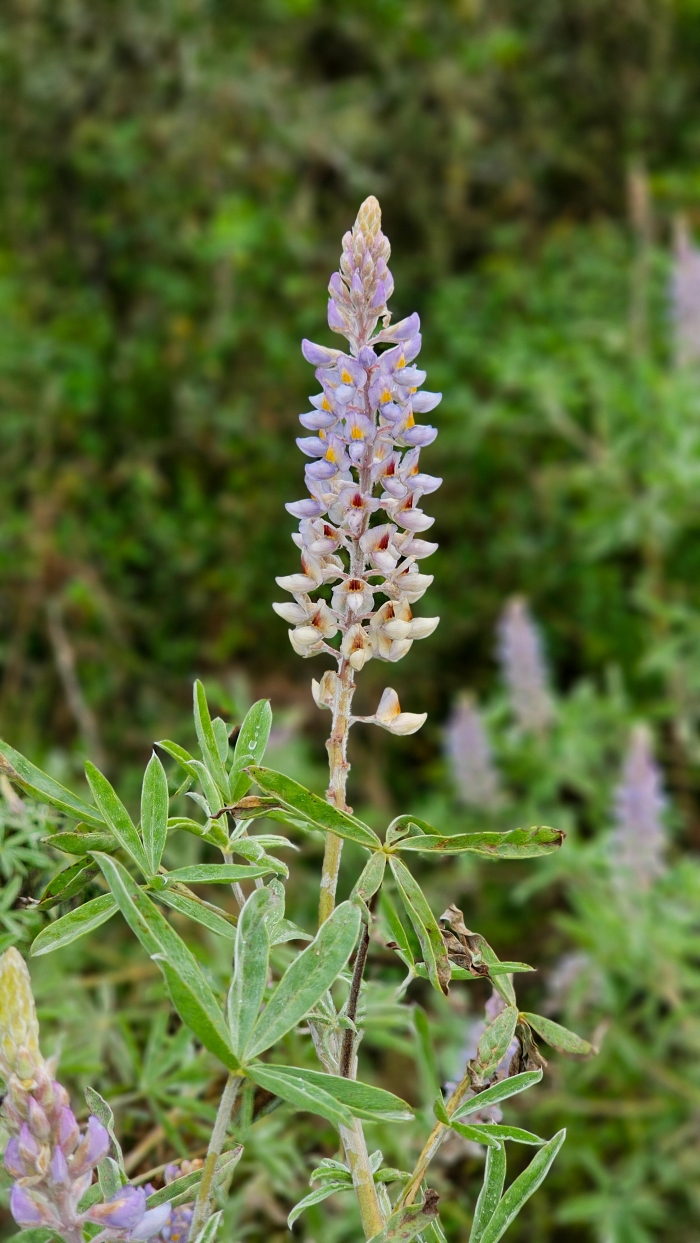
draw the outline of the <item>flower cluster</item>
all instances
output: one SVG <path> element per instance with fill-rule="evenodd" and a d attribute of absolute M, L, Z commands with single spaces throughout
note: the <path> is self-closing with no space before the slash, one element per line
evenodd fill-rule
<path fill-rule="evenodd" d="M 99 1240 L 146 1240 L 161 1231 L 169 1220 L 169 1204 L 147 1211 L 145 1190 L 125 1185 L 108 1201 L 80 1211 L 79 1204 L 92 1182 L 95 1168 L 107 1157 L 110 1145 L 109 1133 L 96 1117 L 90 1116 L 82 1133 L 71 1109 L 67 1092 L 53 1077 L 51 1063 L 43 1059 L 39 1045 L 39 1031 L 28 971 L 21 955 L 12 947 L 0 957 L 0 1073 L 7 1087 L 1 1115 L 10 1136 L 4 1155 L 4 1166 L 14 1181 L 10 1201 L 11 1213 L 22 1228 L 45 1226 L 55 1229 L 67 1243 L 83 1243 L 83 1226 L 89 1222 L 100 1226 Z"/>
<path fill-rule="evenodd" d="M 507 604 L 500 619 L 498 631 L 498 653 L 503 676 L 509 695 L 512 709 L 519 727 L 526 733 L 544 733 L 552 723 L 554 716 L 554 707 L 548 687 L 548 679 L 540 636 L 525 599 L 515 596 Z"/>
<path fill-rule="evenodd" d="M 330 279 L 329 326 L 349 339 L 350 353 L 303 341 L 303 356 L 314 366 L 321 391 L 310 399 L 312 409 L 299 417 L 308 434 L 296 442 L 309 461 L 304 475 L 309 496 L 286 507 L 300 522 L 293 539 L 301 551 L 301 571 L 276 580 L 295 600 L 274 605 L 276 612 L 293 627 L 289 634 L 294 650 L 306 658 L 324 651 L 338 660 L 340 669 L 360 670 L 371 657 L 393 663 L 406 655 L 414 640 L 426 637 L 436 628 L 439 618 L 414 618 L 411 606 L 422 597 L 433 578 L 419 569 L 419 562 L 433 553 L 438 546 L 420 537 L 435 521 L 421 510 L 422 498 L 437 489 L 442 481 L 420 470 L 420 450 L 435 440 L 437 429 L 416 423 L 416 416 L 430 411 L 440 402 L 440 394 L 420 391 L 426 374 L 414 364 L 422 345 L 416 313 L 392 327 L 386 305 L 394 286 L 387 262 L 391 250 L 382 229 L 378 200 L 371 196 L 362 205 L 353 229 L 344 236 L 340 270 Z M 413 733 L 426 716 L 401 712 L 395 693 L 388 689 L 372 721 L 397 734 Z M 317 703 L 332 706 L 335 674 L 315 688 Z M 314 595 L 330 583 L 330 599 Z"/>
<path fill-rule="evenodd" d="M 459 697 L 448 722 L 445 733 L 445 747 L 453 782 L 460 801 L 471 806 L 487 809 L 495 809 L 501 798 L 499 776 L 493 762 L 490 745 L 483 720 L 472 695 L 463 692 Z"/>
<path fill-rule="evenodd" d="M 164 1243 L 188 1243 L 194 1212 L 194 1201 L 178 1205 L 172 1209 L 169 1219 L 158 1236 Z M 201 1168 L 204 1163 L 199 1159 L 184 1160 L 179 1164 L 170 1162 L 164 1169 L 164 1183 L 168 1185 L 183 1176 L 188 1175 Z M 146 1193 L 150 1194 L 156 1189 L 150 1184 L 146 1184 Z"/>
<path fill-rule="evenodd" d="M 680 216 L 676 221 L 670 295 L 671 309 L 674 331 L 674 342 L 676 363 L 680 367 L 696 364 L 700 361 L 700 249 L 694 244 L 686 220 Z"/>
<path fill-rule="evenodd" d="M 618 876 L 623 882 L 631 879 L 637 888 L 646 888 L 664 872 L 663 856 L 666 844 L 666 835 L 662 817 L 665 801 L 660 770 L 653 757 L 651 734 L 647 727 L 640 725 L 633 730 L 623 769 L 622 780 L 616 792 L 616 827 L 612 836 L 612 853 Z"/>

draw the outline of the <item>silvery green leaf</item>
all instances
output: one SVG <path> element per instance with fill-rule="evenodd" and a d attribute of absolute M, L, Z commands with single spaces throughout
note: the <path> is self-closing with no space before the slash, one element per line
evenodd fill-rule
<path fill-rule="evenodd" d="M 220 1227 L 223 1215 L 222 1211 L 218 1211 L 211 1216 L 203 1228 L 191 1243 L 214 1243 Z"/>
<path fill-rule="evenodd" d="M 506 1155 L 505 1146 L 498 1146 L 494 1148 L 487 1148 L 486 1160 L 483 1184 L 476 1205 L 472 1227 L 469 1238 L 469 1243 L 481 1243 L 482 1236 L 500 1201 L 504 1185 L 506 1170 Z"/>
<path fill-rule="evenodd" d="M 126 1178 L 124 1170 L 123 1153 L 114 1129 L 114 1115 L 111 1107 L 97 1091 L 91 1087 L 86 1087 L 85 1092 L 85 1098 L 89 1111 L 100 1121 L 107 1131 L 111 1143 L 113 1155 L 120 1171 L 124 1176 L 124 1182 Z"/>
<path fill-rule="evenodd" d="M 250 708 L 242 724 L 236 743 L 233 762 L 230 771 L 231 796 L 233 801 L 242 797 L 250 787 L 251 777 L 244 771 L 250 764 L 259 764 L 264 756 L 272 723 L 272 714 L 269 700 L 259 700 Z"/>
<path fill-rule="evenodd" d="M 354 1080 L 340 1076 L 331 1075 L 315 1070 L 287 1067 L 289 1071 L 305 1082 L 322 1089 L 350 1110 L 354 1116 L 370 1121 L 410 1121 L 414 1116 L 408 1104 L 397 1096 L 385 1090 Z"/>
<path fill-rule="evenodd" d="M 230 797 L 230 787 L 227 773 L 219 755 L 218 747 L 211 720 L 204 687 L 199 679 L 194 682 L 193 695 L 193 702 L 195 727 L 205 766 L 226 800 Z"/>
<path fill-rule="evenodd" d="M 500 1140 L 485 1132 L 483 1128 L 475 1124 L 464 1124 L 453 1121 L 450 1125 L 453 1130 L 463 1138 L 483 1145 L 488 1148 L 497 1148 L 501 1147 Z"/>
<path fill-rule="evenodd" d="M 204 802 L 193 792 L 189 792 L 188 796 L 198 803 L 203 809 L 209 818 L 214 817 L 228 802 L 226 794 L 221 791 L 208 766 L 198 760 L 192 760 L 192 767 L 195 771 L 196 776 L 202 787 L 204 794 Z"/>
<path fill-rule="evenodd" d="M 122 847 L 130 856 L 145 876 L 150 876 L 150 867 L 139 835 L 126 809 L 111 785 L 104 776 L 89 760 L 85 762 L 85 772 L 96 803 L 105 821 Z"/>
<path fill-rule="evenodd" d="M 484 1032 L 479 1041 L 475 1066 L 482 1079 L 491 1075 L 496 1069 L 508 1050 L 513 1039 L 518 1018 L 517 1007 L 507 1006 L 489 1025 Z"/>
<path fill-rule="evenodd" d="M 382 885 L 386 865 L 387 857 L 383 852 L 377 851 L 370 857 L 352 891 L 351 897 L 360 897 L 366 904 Z"/>
<path fill-rule="evenodd" d="M 0 739 L 0 772 L 42 804 L 48 804 L 58 809 L 75 820 L 84 821 L 93 826 L 104 829 L 105 822 L 100 812 L 86 803 L 42 771 L 4 741 Z"/>
<path fill-rule="evenodd" d="M 299 814 L 312 828 L 332 832 L 337 836 L 351 840 L 374 851 L 381 848 L 381 841 L 371 828 L 356 818 L 336 808 L 288 777 L 269 769 L 251 765 L 248 770 L 249 774 L 264 791 L 278 796 L 290 810 Z"/>
<path fill-rule="evenodd" d="M 207 819 L 207 824 L 202 824 L 188 817 L 169 817 L 168 822 L 168 828 L 187 832 L 222 849 L 226 849 L 228 845 L 228 837 L 219 820 Z"/>
<path fill-rule="evenodd" d="M 497 1243 L 513 1221 L 524 1204 L 542 1183 L 566 1137 L 566 1132 L 563 1128 L 546 1144 L 538 1152 L 525 1170 L 511 1185 L 502 1197 L 481 1237 L 481 1243 Z"/>
<path fill-rule="evenodd" d="M 156 875 L 160 864 L 167 834 L 169 800 L 167 779 L 164 768 L 157 755 L 153 753 L 146 769 L 143 780 L 141 802 L 141 829 L 145 851 L 150 867 L 150 875 Z"/>
<path fill-rule="evenodd" d="M 565 834 L 548 826 L 534 826 L 528 829 L 516 829 L 503 832 L 488 831 L 479 833 L 452 835 L 425 835 L 418 834 L 405 837 L 397 843 L 395 848 L 401 851 L 416 851 L 442 854 L 475 853 L 486 857 L 508 859 L 530 858 L 551 853 L 561 847 Z"/>
<path fill-rule="evenodd" d="M 302 1078 L 296 1068 L 265 1065 L 256 1062 L 248 1066 L 248 1073 L 253 1080 L 261 1086 L 299 1109 L 318 1114 L 326 1118 L 338 1127 L 343 1126 L 348 1127 L 352 1126 L 352 1116 L 349 1110 L 327 1092 Z"/>
<path fill-rule="evenodd" d="M 435 1192 L 428 1190 L 425 1195 L 423 1204 L 406 1206 L 398 1209 L 390 1218 L 383 1230 L 377 1235 L 373 1237 L 370 1243 L 407 1243 L 427 1228 L 436 1220 L 438 1211 L 437 1206 L 438 1198 Z"/>
<path fill-rule="evenodd" d="M 524 1129 L 508 1125 L 492 1123 L 470 1123 L 471 1128 L 479 1131 L 483 1134 L 497 1141 L 508 1139 L 512 1141 L 528 1145 L 541 1146 L 546 1142 L 538 1136 Z M 461 1123 L 455 1123 L 456 1127 L 460 1127 Z"/>
<path fill-rule="evenodd" d="M 98 1180 L 103 1199 L 108 1201 L 119 1191 L 126 1181 L 126 1176 L 123 1177 L 118 1163 L 108 1156 L 97 1164 Z"/>
<path fill-rule="evenodd" d="M 348 1183 L 340 1182 L 330 1182 L 310 1193 L 297 1203 L 288 1216 L 287 1223 L 290 1230 L 298 1218 L 307 1208 L 323 1201 L 333 1194 L 343 1191 L 352 1190 L 352 1182 Z"/>
<path fill-rule="evenodd" d="M 228 864 L 201 864 L 175 869 L 167 873 L 167 880 L 189 884 L 199 883 L 204 884 L 211 884 L 230 883 L 236 881 L 252 880 L 270 874 L 272 869 L 267 865 L 259 866 Z"/>
<path fill-rule="evenodd" d="M 416 966 L 415 959 L 404 927 L 393 901 L 385 889 L 383 889 L 380 900 L 381 909 L 386 917 L 393 939 L 398 947 L 399 951 L 412 967 Z"/>
<path fill-rule="evenodd" d="M 431 982 L 437 991 L 446 994 L 451 974 L 451 968 L 440 929 L 425 896 L 415 880 L 402 861 L 392 855 L 390 859 L 390 866 L 400 895 L 421 947 L 424 962 Z"/>
<path fill-rule="evenodd" d="M 257 1057 L 298 1024 L 326 992 L 347 962 L 357 940 L 361 918 L 358 907 L 346 901 L 338 906 L 320 928 L 314 940 L 298 956 L 285 973 L 256 1024 L 246 1051 L 247 1058 Z"/>
<path fill-rule="evenodd" d="M 153 897 L 158 901 L 186 916 L 215 933 L 231 939 L 235 938 L 236 932 L 236 921 L 222 910 L 194 896 L 183 892 L 174 885 L 154 892 Z"/>
<path fill-rule="evenodd" d="M 199 965 L 191 952 L 150 899 L 134 882 L 124 867 L 109 856 L 97 853 L 95 857 L 126 920 L 152 959 L 157 963 L 165 978 L 171 998 L 181 1017 L 203 1044 L 230 1069 L 238 1069 L 238 1062 L 233 1052 L 227 1027 L 217 1001 Z"/>
<path fill-rule="evenodd" d="M 552 1047 L 562 1052 L 583 1055 L 589 1055 L 597 1051 L 592 1044 L 552 1020 L 536 1014 L 524 1013 L 523 1016 L 530 1026 Z"/>
<path fill-rule="evenodd" d="M 195 760 L 194 757 L 178 744 L 170 740 L 161 740 L 153 744 L 163 750 L 174 759 L 183 770 L 193 779 L 197 779 L 197 773 L 194 767 Z"/>
<path fill-rule="evenodd" d="M 453 1120 L 458 1120 L 491 1105 L 497 1104 L 510 1097 L 528 1089 L 541 1081 L 542 1077 L 542 1070 L 523 1072 L 503 1080 L 482 1092 L 478 1093 L 461 1104 L 453 1113 Z"/>
<path fill-rule="evenodd" d="M 217 717 L 212 720 L 212 727 L 216 741 L 219 757 L 224 767 L 227 761 L 229 749 L 229 730 L 222 718 Z"/>
<path fill-rule="evenodd" d="M 97 849 L 104 851 L 108 853 L 118 848 L 118 844 L 111 833 L 107 831 L 96 831 L 83 824 L 78 823 L 73 830 L 55 832 L 41 839 L 43 843 L 69 854 L 79 856 L 84 856 Z"/>
<path fill-rule="evenodd" d="M 234 954 L 234 973 L 228 996 L 228 1019 L 232 1045 L 237 1056 L 241 1058 L 259 1014 L 267 983 L 270 943 L 266 920 L 274 896 L 266 889 L 262 888 L 255 890 L 247 900 L 239 915 Z"/>
<path fill-rule="evenodd" d="M 168 1201 L 174 1208 L 195 1198 L 192 1194 L 196 1189 L 201 1181 L 204 1169 L 200 1168 L 191 1173 L 180 1177 L 151 1194 L 146 1201 L 146 1207 L 150 1209 Z M 242 1146 L 238 1144 L 235 1148 L 221 1155 L 217 1160 L 215 1176 L 216 1180 L 229 1174 L 239 1161 L 243 1151 Z"/>
<path fill-rule="evenodd" d="M 36 937 L 30 949 L 30 954 L 35 957 L 60 949 L 103 924 L 113 916 L 119 908 L 117 903 L 111 894 L 105 894 L 91 900 L 46 926 Z"/>

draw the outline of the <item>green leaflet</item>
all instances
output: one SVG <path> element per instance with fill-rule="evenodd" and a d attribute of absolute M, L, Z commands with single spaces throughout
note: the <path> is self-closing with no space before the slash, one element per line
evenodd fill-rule
<path fill-rule="evenodd" d="M 210 904 L 191 895 L 185 893 L 174 887 L 154 891 L 153 896 L 160 902 L 186 916 L 215 933 L 233 939 L 236 934 L 236 921 L 228 917 L 225 912 Z"/>
<path fill-rule="evenodd" d="M 223 1215 L 222 1211 L 218 1211 L 211 1216 L 203 1228 L 191 1243 L 214 1243 L 220 1227 Z"/>
<path fill-rule="evenodd" d="M 124 1173 L 123 1155 L 122 1150 L 114 1130 L 114 1115 L 111 1107 L 97 1091 L 91 1087 L 86 1087 L 85 1092 L 85 1097 L 88 1108 L 91 1114 L 95 1115 L 105 1128 L 108 1133 L 112 1147 L 112 1153 L 122 1174 Z"/>
<path fill-rule="evenodd" d="M 501 1147 L 500 1141 L 495 1137 L 485 1131 L 481 1126 L 474 1124 L 464 1124 L 457 1122 L 451 1122 L 451 1128 L 462 1137 L 473 1142 L 480 1143 L 490 1149 L 496 1149 Z"/>
<path fill-rule="evenodd" d="M 562 1052 L 583 1055 L 589 1055 L 596 1052 L 595 1046 L 552 1020 L 536 1014 L 524 1013 L 523 1017 L 534 1030 L 552 1047 Z"/>
<path fill-rule="evenodd" d="M 359 908 L 347 901 L 338 906 L 324 923 L 313 941 L 301 952 L 282 977 L 265 1009 L 256 1022 L 249 1044 L 246 1048 L 246 1058 L 251 1059 L 258 1056 L 299 1023 L 331 985 L 347 962 L 357 941 L 361 917 Z"/>
<path fill-rule="evenodd" d="M 502 1059 L 506 1054 L 514 1036 L 518 1015 L 517 1007 L 507 1006 L 485 1030 L 479 1042 L 475 1067 L 482 1078 L 486 1078 L 495 1071 Z"/>
<path fill-rule="evenodd" d="M 506 1099 L 528 1089 L 541 1081 L 543 1071 L 538 1070 L 519 1073 L 500 1082 L 462 1103 L 453 1114 L 453 1120 L 458 1120 L 487 1106 L 497 1104 Z"/>
<path fill-rule="evenodd" d="M 159 740 L 154 745 L 162 749 L 174 759 L 185 772 L 195 780 L 197 777 L 197 773 L 194 767 L 194 757 L 178 744 L 170 740 Z"/>
<path fill-rule="evenodd" d="M 506 1157 L 505 1146 L 500 1146 L 496 1148 L 488 1148 L 487 1152 L 483 1184 L 476 1204 L 473 1223 L 469 1238 L 469 1243 L 481 1243 L 482 1236 L 500 1201 L 505 1180 L 506 1168 Z"/>
<path fill-rule="evenodd" d="M 322 1089 L 350 1110 L 354 1116 L 371 1121 L 410 1121 L 414 1116 L 409 1106 L 402 1099 L 387 1091 L 358 1081 L 313 1070 L 275 1066 L 275 1070 L 284 1069 L 313 1086 Z"/>
<path fill-rule="evenodd" d="M 256 889 L 248 899 L 239 915 L 234 957 L 235 967 L 227 1004 L 229 1029 L 233 1048 L 237 1056 L 241 1058 L 259 1014 L 267 982 L 270 942 L 266 921 L 273 899 L 269 889 Z"/>
<path fill-rule="evenodd" d="M 516 829 L 505 832 L 487 832 L 449 836 L 430 835 L 426 836 L 415 835 L 403 838 L 394 848 L 401 851 L 416 851 L 432 853 L 451 854 L 468 852 L 495 858 L 511 859 L 528 858 L 551 853 L 562 845 L 565 833 L 547 826 L 534 826 L 528 829 Z"/>
<path fill-rule="evenodd" d="M 60 1236 L 52 1229 L 48 1227 L 39 1226 L 37 1227 L 31 1227 L 20 1231 L 12 1235 L 12 1243 L 53 1243 L 53 1241 L 60 1243 Z"/>
<path fill-rule="evenodd" d="M 508 1139 L 523 1144 L 541 1146 L 546 1142 L 538 1136 L 524 1129 L 512 1126 L 492 1123 L 470 1124 L 471 1128 L 477 1130 L 487 1137 L 497 1141 Z M 457 1128 L 462 1124 L 456 1123 Z"/>
<path fill-rule="evenodd" d="M 416 1059 L 427 1090 L 428 1100 L 433 1099 L 440 1089 L 440 1076 L 431 1037 L 429 1021 L 425 1012 L 421 1006 L 414 1004 L 413 1009 L 413 1021 L 416 1038 Z"/>
<path fill-rule="evenodd" d="M 104 829 L 104 820 L 97 810 L 86 803 L 42 771 L 4 741 L 0 740 L 0 771 L 16 784 L 42 804 L 48 804 L 62 811 L 73 819 L 85 821 L 93 826 Z"/>
<path fill-rule="evenodd" d="M 290 1230 L 295 1222 L 305 1209 L 323 1201 L 331 1195 L 341 1191 L 352 1190 L 352 1183 L 330 1181 L 320 1188 L 314 1190 L 297 1203 L 288 1216 L 287 1223 Z"/>
<path fill-rule="evenodd" d="M 226 765 L 229 750 L 228 727 L 222 718 L 217 717 L 212 720 L 212 727 L 215 737 L 218 754 L 222 764 Z"/>
<path fill-rule="evenodd" d="M 272 721 L 272 714 L 269 700 L 259 700 L 250 708 L 241 726 L 235 748 L 233 761 L 230 771 L 231 798 L 234 803 L 245 794 L 251 783 L 251 777 L 244 771 L 249 765 L 260 764 L 266 749 Z"/>
<path fill-rule="evenodd" d="M 381 841 L 371 828 L 347 813 L 341 811 L 307 790 L 296 781 L 272 770 L 253 765 L 248 768 L 249 774 L 264 791 L 276 795 L 292 810 L 296 812 L 312 827 L 322 831 L 330 831 L 338 836 L 355 842 L 373 851 L 381 848 Z"/>
<path fill-rule="evenodd" d="M 209 820 L 206 825 L 200 823 L 188 817 L 169 817 L 167 829 L 178 829 L 189 833 L 222 849 L 226 849 L 228 845 L 228 836 L 218 820 Z"/>
<path fill-rule="evenodd" d="M 113 916 L 118 909 L 118 905 L 112 894 L 104 894 L 84 904 L 48 925 L 37 935 L 30 949 L 30 955 L 35 957 L 52 952 L 65 946 L 103 924 Z"/>
<path fill-rule="evenodd" d="M 196 959 L 148 896 L 134 882 L 124 867 L 111 857 L 96 852 L 95 857 L 113 893 L 126 920 L 146 950 L 162 971 L 174 1004 L 183 1020 L 206 1047 L 230 1069 L 238 1069 L 238 1062 L 231 1047 L 229 1034 L 219 1005 Z"/>
<path fill-rule="evenodd" d="M 109 782 L 89 760 L 85 762 L 85 772 L 96 803 L 105 821 L 122 847 L 130 856 L 145 876 L 150 876 L 150 867 L 139 835 L 126 809 Z"/>
<path fill-rule="evenodd" d="M 34 909 L 49 909 L 69 899 L 82 891 L 96 873 L 92 859 L 83 859 L 62 870 L 51 880 L 42 893 L 40 901 Z"/>
<path fill-rule="evenodd" d="M 150 868 L 150 875 L 156 875 L 160 864 L 167 834 L 169 799 L 166 773 L 157 755 L 153 753 L 145 771 L 142 787 L 141 804 L 141 829 L 144 847 Z"/>
<path fill-rule="evenodd" d="M 196 680 L 194 684 L 193 703 L 195 728 L 205 765 L 226 801 L 230 796 L 230 790 L 228 776 L 220 757 L 218 747 L 209 712 L 204 686 L 200 680 Z"/>
<path fill-rule="evenodd" d="M 511 1185 L 500 1200 L 481 1237 L 481 1243 L 497 1243 L 510 1225 L 524 1204 L 542 1183 L 566 1137 L 566 1132 L 563 1128 L 547 1143 L 538 1152 L 525 1170 Z"/>
<path fill-rule="evenodd" d="M 193 883 L 213 884 L 230 883 L 234 881 L 251 880 L 270 874 L 274 869 L 267 865 L 259 866 L 254 866 L 231 864 L 206 864 L 179 868 L 167 873 L 167 880 L 180 882 L 188 884 Z"/>
<path fill-rule="evenodd" d="M 380 887 L 383 880 L 386 865 L 387 857 L 383 852 L 377 851 L 370 857 L 352 891 L 351 897 L 360 897 L 366 904 Z"/>
<path fill-rule="evenodd" d="M 202 1179 L 203 1169 L 199 1169 L 181 1177 L 161 1188 L 148 1197 L 146 1204 L 148 1210 L 168 1201 L 175 1208 L 180 1204 L 186 1203 L 195 1198 L 192 1193 L 198 1186 Z M 230 1174 L 239 1161 L 243 1151 L 242 1146 L 238 1145 L 234 1149 L 221 1155 L 217 1160 L 215 1177 L 215 1181 Z"/>
<path fill-rule="evenodd" d="M 391 869 L 404 905 L 421 947 L 424 961 L 431 982 L 438 992 L 446 993 L 451 975 L 451 968 L 445 948 L 444 941 L 436 920 L 422 891 L 413 877 L 401 860 L 392 856 L 390 860 Z"/>
<path fill-rule="evenodd" d="M 349 1110 L 327 1092 L 302 1078 L 295 1068 L 273 1066 L 255 1063 L 248 1067 L 248 1073 L 255 1082 L 299 1109 L 319 1114 L 337 1126 L 351 1127 L 352 1123 L 352 1116 Z"/>
<path fill-rule="evenodd" d="M 405 813 L 395 818 L 388 827 L 385 836 L 386 845 L 396 847 L 398 842 L 408 836 L 437 836 L 436 831 L 429 823 L 417 817 Z"/>
<path fill-rule="evenodd" d="M 73 831 L 60 831 L 43 838 L 42 842 L 67 853 L 78 856 L 85 856 L 93 850 L 101 850 L 109 853 L 117 848 L 118 844 L 111 833 L 94 831 L 79 823 Z"/>
<path fill-rule="evenodd" d="M 392 937 L 398 947 L 398 951 L 407 960 L 411 967 L 417 970 L 415 950 L 420 951 L 420 946 L 412 933 L 415 946 L 411 946 L 411 942 L 394 903 L 385 887 L 382 891 L 380 899 L 380 907 L 387 920 Z M 425 978 L 428 978 L 426 969 Z"/>
<path fill-rule="evenodd" d="M 213 817 L 226 805 L 227 799 L 205 763 L 195 759 L 192 762 L 191 766 L 195 773 L 197 779 L 200 783 L 205 797 L 204 808 L 208 816 Z M 189 797 L 202 804 L 197 795 L 190 793 Z"/>

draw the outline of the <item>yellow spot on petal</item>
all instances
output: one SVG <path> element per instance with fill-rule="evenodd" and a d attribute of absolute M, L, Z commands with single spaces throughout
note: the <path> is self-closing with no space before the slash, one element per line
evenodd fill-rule
<path fill-rule="evenodd" d="M 325 459 L 332 463 L 337 463 L 337 458 L 333 446 L 329 445 L 325 455 Z"/>
<path fill-rule="evenodd" d="M 356 424 L 354 424 L 351 431 L 351 438 L 354 440 L 360 440 L 364 438 L 364 433 L 361 427 Z"/>
<path fill-rule="evenodd" d="M 415 386 L 410 389 L 410 393 L 412 394 L 416 392 L 417 390 L 417 386 Z"/>
<path fill-rule="evenodd" d="M 321 409 L 322 409 L 328 412 L 332 412 L 332 408 L 325 394 L 323 400 L 321 404 Z"/>
<path fill-rule="evenodd" d="M 406 427 L 407 429 L 415 426 L 415 420 L 412 412 L 411 412 L 406 422 Z"/>
<path fill-rule="evenodd" d="M 388 388 L 383 391 L 380 400 L 380 404 L 388 404 L 391 400 L 391 393 Z"/>
<path fill-rule="evenodd" d="M 326 438 L 326 433 L 324 429 L 319 429 L 319 430 L 318 434 L 320 439 L 325 440 Z"/>
<path fill-rule="evenodd" d="M 346 369 L 342 369 L 341 374 L 341 379 L 344 384 L 352 384 L 353 382 L 351 374 Z"/>
<path fill-rule="evenodd" d="M 398 361 L 397 365 L 397 369 L 402 369 L 405 365 L 405 358 L 403 354 L 401 354 Z"/>

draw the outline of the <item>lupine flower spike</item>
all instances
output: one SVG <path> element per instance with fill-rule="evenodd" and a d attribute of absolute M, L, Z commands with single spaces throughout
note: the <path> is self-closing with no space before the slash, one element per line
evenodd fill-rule
<path fill-rule="evenodd" d="M 170 1214 L 169 1204 L 147 1211 L 145 1190 L 126 1185 L 107 1202 L 80 1211 L 79 1204 L 92 1182 L 95 1168 L 107 1156 L 110 1144 L 108 1133 L 96 1117 L 90 1116 L 82 1134 L 71 1108 L 66 1090 L 53 1078 L 53 1065 L 42 1057 L 39 1045 L 39 1030 L 29 975 L 24 961 L 15 948 L 8 949 L 0 958 L 0 1074 L 7 1085 L 1 1115 L 10 1136 L 4 1155 L 5 1168 L 14 1181 L 10 1198 L 11 1213 L 22 1228 L 44 1226 L 53 1228 L 66 1243 L 83 1243 L 83 1226 L 89 1222 L 102 1227 L 96 1240 L 148 1240 L 167 1224 Z"/>
<path fill-rule="evenodd" d="M 639 725 L 633 731 L 623 769 L 622 780 L 616 792 L 616 825 L 612 837 L 612 854 L 618 880 L 642 889 L 646 888 L 663 873 L 666 838 L 662 815 L 665 804 L 661 772 L 653 757 L 651 733 L 645 725 Z"/>
<path fill-rule="evenodd" d="M 554 708 L 548 686 L 548 679 L 540 634 L 531 614 L 526 599 L 515 597 L 508 602 L 500 620 L 498 630 L 498 655 L 512 710 L 518 725 L 526 733 L 544 733 L 553 722 Z"/>
<path fill-rule="evenodd" d="M 338 663 L 313 685 L 314 701 L 334 714 L 328 747 L 331 764 L 330 798 L 339 806 L 345 803 L 347 731 L 355 720 L 369 721 L 399 735 L 414 733 L 423 723 L 426 715 L 402 711 L 395 690 L 387 687 L 372 717 L 351 717 L 354 676 L 371 658 L 393 663 L 405 656 L 415 640 L 430 636 L 440 619 L 413 616 L 412 608 L 433 581 L 419 566 L 438 546 L 420 537 L 435 521 L 421 510 L 422 499 L 439 487 L 441 480 L 422 471 L 419 452 L 436 438 L 436 428 L 416 423 L 416 417 L 436 408 L 441 395 L 421 390 L 426 374 L 414 364 L 422 345 L 416 313 L 391 327 L 387 303 L 394 285 L 387 263 L 391 246 L 381 230 L 381 211 L 372 195 L 362 204 L 353 229 L 345 235 L 339 269 L 330 279 L 328 326 L 348 339 L 349 353 L 303 340 L 302 354 L 314 367 L 321 391 L 310 398 L 311 409 L 299 417 L 306 434 L 296 442 L 309 461 L 304 474 L 308 496 L 286 506 L 300 524 L 293 538 L 301 553 L 301 571 L 276 579 L 295 602 L 274 604 L 275 611 L 292 626 L 289 640 L 303 658 L 325 653 Z M 316 594 L 332 583 L 330 605 Z"/>
<path fill-rule="evenodd" d="M 674 348 L 676 364 L 680 367 L 700 363 L 700 249 L 693 241 L 685 217 L 680 216 L 676 219 L 674 233 L 674 248 L 671 281 L 671 311 L 674 333 Z"/>
<path fill-rule="evenodd" d="M 494 765 L 485 726 L 472 695 L 464 692 L 458 699 L 448 722 L 445 734 L 445 748 L 454 785 L 460 801 L 472 806 L 487 809 L 497 807 L 501 796 L 498 773 Z"/>

